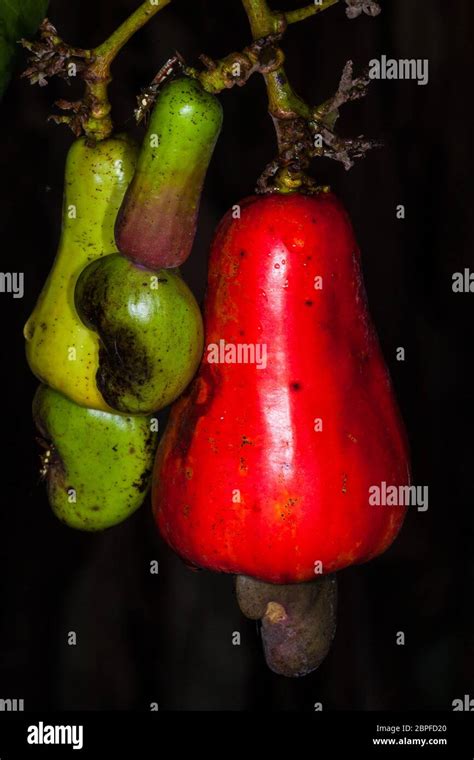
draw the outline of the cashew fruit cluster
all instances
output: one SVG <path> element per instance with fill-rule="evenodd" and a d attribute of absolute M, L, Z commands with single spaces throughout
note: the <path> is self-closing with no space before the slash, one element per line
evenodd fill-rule
<path fill-rule="evenodd" d="M 305 171 L 315 154 L 340 159 L 347 167 L 372 144 L 364 138 L 342 139 L 333 130 L 341 104 L 365 94 L 364 77 L 352 78 L 352 62 L 346 64 L 337 95 L 319 107 L 302 108 L 283 70 L 273 12 L 264 4 L 244 3 L 254 36 L 253 45 L 216 63 L 204 55 L 205 73 L 187 67 L 179 54 L 169 60 L 140 97 L 138 115 L 147 112 L 150 96 L 159 91 L 140 151 L 127 135 L 112 136 L 107 99 L 100 96 L 110 73 L 110 47 L 121 46 L 134 24 L 141 26 L 152 11 L 144 5 L 86 61 L 88 93 L 81 106 L 63 101 L 74 129 L 79 124 L 90 138 L 75 140 L 66 162 L 62 232 L 56 261 L 25 329 L 28 363 L 41 382 L 32 409 L 44 449 L 41 469 L 54 513 L 69 526 L 86 531 L 102 530 L 123 521 L 140 506 L 151 486 L 153 516 L 163 537 L 189 566 L 236 575 L 236 596 L 243 615 L 260 622 L 266 660 L 272 671 L 287 676 L 303 676 L 318 667 L 328 652 L 335 632 L 337 596 L 335 572 L 382 554 L 394 540 L 405 518 L 407 504 L 370 502 L 372 489 L 406 492 L 411 480 L 407 441 L 388 372 L 369 312 L 356 237 L 342 203 L 326 188 L 318 188 Z M 222 108 L 213 93 L 244 82 L 257 70 L 266 77 L 270 110 L 278 135 L 279 158 L 269 164 L 258 182 L 258 194 L 235 204 L 219 225 L 210 252 L 204 317 L 178 269 L 190 255 L 196 232 L 203 183 L 223 123 Z M 34 80 L 63 65 L 67 48 L 48 24 L 29 71 Z M 158 445 L 156 413 L 172 403 L 168 426 Z M 323 146 L 315 150 L 312 139 L 324 133 Z M 170 81 L 178 65 L 181 76 Z"/>
<path fill-rule="evenodd" d="M 176 267 L 190 254 L 205 173 L 222 124 L 222 110 L 217 99 L 201 90 L 199 83 L 183 78 L 167 83 L 157 100 L 140 153 L 131 139 L 121 134 L 91 144 L 83 137 L 74 142 L 67 156 L 61 238 L 55 262 L 24 332 L 27 359 L 32 370 L 42 383 L 34 399 L 33 414 L 44 445 L 42 473 L 47 480 L 50 503 L 56 515 L 71 527 L 89 531 L 105 529 L 124 520 L 138 508 L 148 492 L 157 437 L 157 420 L 153 415 L 176 399 L 190 382 L 200 362 L 203 349 L 203 324 L 198 304 Z M 118 214 L 120 221 L 116 243 L 115 230 Z"/>

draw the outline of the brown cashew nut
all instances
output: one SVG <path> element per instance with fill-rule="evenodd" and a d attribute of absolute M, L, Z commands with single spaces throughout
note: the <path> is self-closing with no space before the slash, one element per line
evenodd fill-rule
<path fill-rule="evenodd" d="M 244 615 L 253 620 L 261 620 L 261 631 L 266 661 L 270 669 L 276 673 L 288 677 L 297 677 L 307 675 L 318 668 L 328 653 L 336 631 L 337 586 L 335 575 L 328 575 L 311 582 L 299 584 L 277 585 L 262 582 L 246 576 L 236 576 L 236 590 L 239 606 Z"/>

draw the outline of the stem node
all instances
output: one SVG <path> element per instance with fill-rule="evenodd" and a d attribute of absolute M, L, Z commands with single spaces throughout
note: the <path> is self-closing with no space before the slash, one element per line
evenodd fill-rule
<path fill-rule="evenodd" d="M 47 79 L 53 76 L 59 76 L 67 80 L 72 76 L 79 74 L 85 83 L 85 93 L 82 101 L 75 103 L 67 101 L 59 101 L 61 109 L 72 112 L 71 116 L 65 115 L 51 117 L 57 123 L 67 123 L 77 136 L 83 133 L 91 140 L 104 140 L 113 132 L 113 124 L 110 116 L 111 108 L 108 96 L 108 86 L 111 80 L 110 68 L 117 55 L 133 35 L 141 28 L 158 12 L 172 1 L 162 0 L 156 3 L 145 0 L 129 18 L 125 20 L 107 40 L 92 51 L 73 47 L 65 43 L 59 36 L 55 27 L 45 18 L 40 28 L 41 42 L 21 40 L 21 44 L 30 51 L 29 65 L 22 76 L 29 78 L 31 84 L 47 85 Z"/>

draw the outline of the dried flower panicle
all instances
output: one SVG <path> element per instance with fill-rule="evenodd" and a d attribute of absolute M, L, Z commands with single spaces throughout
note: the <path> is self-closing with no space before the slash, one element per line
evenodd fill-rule
<path fill-rule="evenodd" d="M 74 62 L 76 72 L 84 71 L 88 64 L 85 59 L 91 60 L 90 51 L 74 48 L 64 43 L 58 35 L 57 30 L 49 20 L 45 18 L 40 27 L 40 41 L 20 40 L 20 44 L 31 53 L 28 60 L 28 66 L 22 74 L 23 78 L 28 78 L 32 85 L 37 84 L 42 87 L 46 86 L 48 78 L 58 76 L 69 81 L 69 65 Z"/>
<path fill-rule="evenodd" d="M 324 144 L 315 154 L 330 158 L 339 161 L 347 171 L 353 166 L 356 159 L 363 158 L 370 149 L 380 147 L 382 143 L 361 136 L 354 138 L 342 138 L 335 133 L 334 128 L 339 115 L 339 108 L 346 103 L 360 99 L 367 94 L 367 89 L 371 81 L 366 71 L 359 77 L 353 78 L 353 61 L 348 61 L 344 68 L 337 91 L 334 96 L 321 107 L 314 112 L 314 121 L 309 123 L 314 136 L 320 134 Z"/>
<path fill-rule="evenodd" d="M 346 0 L 346 14 L 349 19 L 353 19 L 364 13 L 367 15 L 374 17 L 381 13 L 381 8 L 378 2 L 371 0 Z"/>

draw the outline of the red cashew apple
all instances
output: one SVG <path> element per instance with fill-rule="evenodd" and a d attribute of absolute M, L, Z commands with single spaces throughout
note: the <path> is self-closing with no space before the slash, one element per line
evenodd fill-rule
<path fill-rule="evenodd" d="M 338 199 L 331 192 L 311 196 L 274 194 L 247 198 L 240 206 L 240 217 L 230 210 L 220 224 L 211 250 L 205 310 L 206 350 L 198 374 L 190 387 L 175 404 L 157 454 L 153 491 L 154 513 L 163 537 L 189 565 L 251 577 L 275 584 L 300 583 L 370 559 L 384 552 L 395 539 L 405 516 L 406 506 L 371 506 L 368 489 L 384 482 L 398 487 L 410 482 L 406 437 L 387 370 L 369 313 L 360 265 L 360 255 L 348 216 Z"/>

